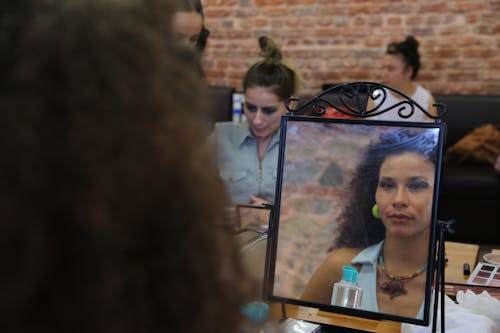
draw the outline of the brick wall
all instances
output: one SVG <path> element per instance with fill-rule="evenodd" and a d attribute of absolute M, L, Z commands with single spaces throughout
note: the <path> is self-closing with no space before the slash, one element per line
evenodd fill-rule
<path fill-rule="evenodd" d="M 417 80 L 434 93 L 489 94 L 500 94 L 500 1 L 474 0 L 405 0 L 401 1 L 387 0 L 368 1 L 362 0 L 202 0 L 205 7 L 206 23 L 211 32 L 204 58 L 207 78 L 211 84 L 233 86 L 241 90 L 241 79 L 248 67 L 257 60 L 258 49 L 257 38 L 262 35 L 271 36 L 281 45 L 287 60 L 294 65 L 305 81 L 303 93 L 319 92 L 323 83 L 367 80 L 376 81 L 378 77 L 380 59 L 388 43 L 394 40 L 402 40 L 407 35 L 412 34 L 419 40 L 422 66 Z"/>

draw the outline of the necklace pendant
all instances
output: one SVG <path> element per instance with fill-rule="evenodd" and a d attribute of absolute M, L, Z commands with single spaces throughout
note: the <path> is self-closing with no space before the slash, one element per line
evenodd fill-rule
<path fill-rule="evenodd" d="M 380 289 L 385 293 L 389 295 L 391 300 L 396 297 L 398 296 L 405 295 L 407 292 L 402 281 L 400 280 L 392 280 L 391 278 L 391 280 L 380 284 Z"/>

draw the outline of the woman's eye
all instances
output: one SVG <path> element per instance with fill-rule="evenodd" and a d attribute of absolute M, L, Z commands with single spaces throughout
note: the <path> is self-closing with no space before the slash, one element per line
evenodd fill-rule
<path fill-rule="evenodd" d="M 245 102 L 245 106 L 248 111 L 251 112 L 256 112 L 257 110 L 257 106 L 247 102 Z"/>
<path fill-rule="evenodd" d="M 277 111 L 278 107 L 274 106 L 269 106 L 267 107 L 262 107 L 262 112 L 267 115 L 269 115 L 275 113 Z"/>
<path fill-rule="evenodd" d="M 395 188 L 395 186 L 394 182 L 386 180 L 381 180 L 379 183 L 379 187 L 385 190 L 390 190 L 394 188 Z"/>
<path fill-rule="evenodd" d="M 200 34 L 196 34 L 196 35 L 190 37 L 189 39 L 191 43 L 196 43 L 200 37 Z"/>
<path fill-rule="evenodd" d="M 278 106 L 263 106 L 265 107 L 260 107 L 261 110 L 263 114 L 269 115 L 274 113 L 278 110 Z M 252 112 L 257 112 L 257 111 L 259 108 L 255 105 L 248 102 L 245 102 L 245 106 L 248 111 L 254 113 Z"/>
<path fill-rule="evenodd" d="M 426 189 L 429 187 L 429 183 L 425 181 L 414 181 L 409 184 L 408 187 L 411 190 L 415 190 Z"/>

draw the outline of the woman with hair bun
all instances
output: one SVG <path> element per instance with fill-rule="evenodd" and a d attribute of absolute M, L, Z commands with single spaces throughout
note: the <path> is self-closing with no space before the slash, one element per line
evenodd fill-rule
<path fill-rule="evenodd" d="M 382 74 L 381 79 L 382 83 L 399 91 L 411 98 L 421 106 L 431 115 L 436 115 L 436 111 L 433 105 L 435 101 L 431 93 L 415 81 L 420 67 L 420 55 L 418 51 L 419 43 L 413 36 L 409 36 L 403 41 L 390 43 L 382 60 Z M 400 118 L 396 110 L 394 109 L 369 119 L 380 120 L 403 120 L 420 122 L 431 121 L 433 120 L 421 111 L 416 109 L 414 113 L 408 118 Z M 378 107 L 378 110 L 382 110 L 392 106 L 404 99 L 400 96 L 397 96 L 391 92 L 386 90 L 386 98 L 382 106 L 377 104 L 382 103 L 377 100 L 373 101 L 372 106 Z"/>
<path fill-rule="evenodd" d="M 259 37 L 260 56 L 264 59 L 252 65 L 245 75 L 242 83 L 245 99 L 243 111 L 247 121 L 242 123 L 225 122 L 216 124 L 211 138 L 217 146 L 218 154 L 219 170 L 233 204 L 261 204 L 274 201 L 278 154 L 279 148 L 279 135 L 280 119 L 286 112 L 285 101 L 297 93 L 300 80 L 298 74 L 289 66 L 282 62 L 283 55 L 280 49 L 270 37 Z"/>

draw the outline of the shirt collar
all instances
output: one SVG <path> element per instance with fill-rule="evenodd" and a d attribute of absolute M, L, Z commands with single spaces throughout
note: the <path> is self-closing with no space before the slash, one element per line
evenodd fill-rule
<path fill-rule="evenodd" d="M 361 251 L 360 253 L 353 258 L 352 263 L 355 264 L 360 264 L 371 263 L 372 265 L 376 265 L 379 256 L 383 245 L 383 241 L 382 241 L 378 243 L 370 246 Z"/>
<path fill-rule="evenodd" d="M 236 131 L 235 136 L 235 140 L 234 142 L 239 146 L 240 146 L 245 143 L 246 140 L 254 140 L 251 133 L 250 128 L 247 124 L 239 124 L 238 127 L 238 131 Z"/>
<path fill-rule="evenodd" d="M 235 136 L 235 142 L 240 146 L 247 142 L 255 142 L 255 139 L 252 134 L 250 130 L 250 126 L 247 124 L 240 124 L 238 127 L 238 131 L 236 131 Z M 273 146 L 279 142 L 280 133 L 280 129 L 278 129 L 278 130 L 273 136 L 270 143 L 269 147 Z"/>

